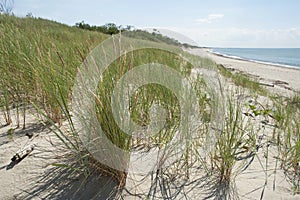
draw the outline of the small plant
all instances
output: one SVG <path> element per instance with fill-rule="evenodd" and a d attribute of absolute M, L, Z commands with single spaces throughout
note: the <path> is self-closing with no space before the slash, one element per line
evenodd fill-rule
<path fill-rule="evenodd" d="M 219 136 L 217 141 L 216 146 L 211 156 L 212 168 L 218 172 L 219 182 L 222 183 L 226 183 L 226 185 L 230 185 L 230 184 L 246 165 L 250 162 L 251 158 L 255 155 L 256 149 L 256 137 L 251 125 L 248 119 L 242 115 L 242 106 L 241 102 L 232 99 L 232 97 L 228 97 L 224 125 L 223 123 L 223 128 L 218 132 Z M 235 171 L 233 170 L 234 168 L 239 170 Z"/>
<path fill-rule="evenodd" d="M 217 67 L 221 75 L 225 77 L 230 79 L 231 77 L 232 79 L 233 74 L 230 70 L 226 69 L 223 65 L 219 64 L 218 63 Z"/>
<path fill-rule="evenodd" d="M 274 115 L 273 113 L 274 118 L 278 124 L 278 129 L 276 130 L 277 134 L 277 144 L 280 156 L 281 161 L 281 165 L 284 170 L 288 180 L 291 183 L 293 191 L 298 194 L 300 193 L 300 166 L 299 168 L 300 160 L 300 121 L 299 123 L 300 115 L 300 110 L 296 103 L 299 98 L 297 94 L 291 98 L 273 98 L 274 106 L 275 104 Z"/>
<path fill-rule="evenodd" d="M 220 74 L 226 78 L 230 79 L 236 86 L 241 86 L 241 87 L 249 89 L 249 90 L 254 92 L 258 92 L 266 96 L 267 92 L 264 88 L 263 89 L 260 85 L 257 80 L 252 80 L 251 78 L 244 74 L 242 74 L 239 72 L 232 72 L 228 69 L 227 69 L 222 65 L 217 65 Z"/>
<path fill-rule="evenodd" d="M 248 102 L 246 105 L 248 105 L 249 109 L 249 111 L 245 114 L 250 114 L 252 117 L 254 114 L 255 118 L 257 116 L 262 116 L 266 119 L 271 115 L 272 111 L 271 109 L 267 108 L 266 108 L 261 104 L 257 102 L 251 101 L 251 103 Z"/>

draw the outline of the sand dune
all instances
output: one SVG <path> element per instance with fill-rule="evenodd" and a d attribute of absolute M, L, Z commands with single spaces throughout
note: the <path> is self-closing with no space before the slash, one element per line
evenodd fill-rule
<path fill-rule="evenodd" d="M 16 125 L 12 124 L 8 126 L 4 126 L 5 122 L 0 116 L 0 176 L 1 180 L 0 185 L 0 199 L 112 199 L 121 196 L 125 199 L 163 198 L 165 194 L 172 196 L 176 199 L 202 199 L 206 198 L 211 199 L 222 199 L 227 190 L 219 186 L 215 187 L 214 176 L 208 177 L 203 173 L 199 173 L 199 166 L 191 166 L 189 178 L 182 176 L 175 180 L 171 177 L 155 173 L 146 175 L 142 177 L 129 174 L 125 188 L 120 195 L 116 193 L 118 184 L 111 178 L 97 174 L 87 180 L 80 176 L 74 177 L 72 173 L 66 169 L 58 168 L 50 164 L 63 162 L 60 155 L 65 152 L 59 151 L 59 143 L 56 137 L 41 124 L 37 120 L 33 115 L 28 117 L 27 127 L 25 130 L 15 129 Z M 263 119 L 258 117 L 252 120 L 257 124 L 257 130 L 263 130 L 259 136 L 261 136 L 260 147 L 250 166 L 240 174 L 235 177 L 232 192 L 239 195 L 232 195 L 233 198 L 248 199 L 260 199 L 263 193 L 263 199 L 299 199 L 299 195 L 293 195 L 291 188 L 282 169 L 277 165 L 275 157 L 277 156 L 276 146 L 271 144 L 268 139 L 273 130 L 273 126 L 264 126 L 260 123 Z M 287 95 L 300 90 L 300 70 L 286 68 L 233 59 L 226 58 L 212 54 L 205 49 L 189 49 L 188 51 L 194 54 L 211 58 L 216 62 L 223 65 L 228 68 L 248 74 L 263 83 L 275 86 L 273 87 L 265 86 L 274 92 Z M 13 163 L 11 160 L 15 153 L 24 147 L 35 144 L 34 150 L 19 163 Z M 13 138 L 8 137 L 8 132 L 14 129 Z M 33 137 L 30 140 L 25 133 L 33 133 Z M 268 148 L 268 159 L 266 159 L 266 148 Z M 261 101 L 265 101 L 264 97 L 259 97 Z M 245 100 L 252 97 L 245 96 Z"/>

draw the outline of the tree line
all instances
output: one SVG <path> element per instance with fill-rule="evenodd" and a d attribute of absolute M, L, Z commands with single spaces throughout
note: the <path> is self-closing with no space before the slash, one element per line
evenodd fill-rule
<path fill-rule="evenodd" d="M 122 32 L 123 35 L 137 39 L 147 40 L 155 42 L 161 42 L 172 45 L 180 46 L 184 46 L 187 44 L 182 44 L 178 41 L 177 40 L 161 34 L 158 30 L 154 29 L 153 32 L 149 32 L 144 30 L 138 29 L 131 25 L 121 26 L 123 25 L 117 25 L 113 23 L 107 23 L 104 25 L 99 26 L 91 25 L 88 24 L 83 21 L 75 24 L 75 27 L 82 29 L 93 31 L 101 32 L 102 33 L 112 35 Z"/>
<path fill-rule="evenodd" d="M 88 24 L 83 21 L 75 24 L 75 27 L 82 29 L 93 31 L 101 32 L 102 33 L 112 35 L 122 32 L 122 34 L 128 37 L 133 37 L 131 38 L 146 40 L 156 42 L 161 42 L 172 45 L 178 46 L 182 46 L 188 48 L 188 47 L 195 48 L 198 46 L 191 45 L 186 43 L 181 43 L 177 40 L 161 34 L 159 30 L 155 29 L 154 28 L 152 32 L 144 31 L 146 30 L 136 29 L 134 26 L 130 25 L 123 26 L 121 25 L 117 25 L 113 23 L 107 23 L 104 25 L 99 26 L 91 25 Z"/>
<path fill-rule="evenodd" d="M 117 34 L 124 31 L 130 31 L 134 30 L 134 27 L 130 25 L 124 26 L 121 25 L 117 26 L 116 24 L 112 23 L 108 23 L 104 25 L 100 26 L 90 25 L 83 21 L 75 24 L 75 27 L 83 29 L 93 31 L 97 31 L 106 34 L 111 34 L 109 35 Z"/>

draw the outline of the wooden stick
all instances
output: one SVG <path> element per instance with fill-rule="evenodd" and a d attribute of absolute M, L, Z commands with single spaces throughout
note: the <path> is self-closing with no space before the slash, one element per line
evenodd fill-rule
<path fill-rule="evenodd" d="M 30 144 L 32 145 L 29 145 L 18 151 L 11 159 L 11 161 L 16 162 L 18 162 L 25 158 L 27 156 L 34 150 L 35 144 Z"/>

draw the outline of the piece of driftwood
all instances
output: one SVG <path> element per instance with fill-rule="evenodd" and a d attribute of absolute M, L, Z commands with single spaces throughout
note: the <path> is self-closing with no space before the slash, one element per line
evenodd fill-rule
<path fill-rule="evenodd" d="M 279 84 L 288 85 L 290 84 L 284 81 L 277 80 L 273 82 L 275 85 L 281 85 Z"/>
<path fill-rule="evenodd" d="M 30 144 L 32 145 L 29 145 L 18 151 L 11 159 L 12 162 L 18 162 L 25 158 L 27 156 L 34 150 L 35 144 Z"/>
<path fill-rule="evenodd" d="M 262 83 L 260 81 L 259 85 L 267 86 L 270 87 L 274 87 L 274 84 Z"/>

